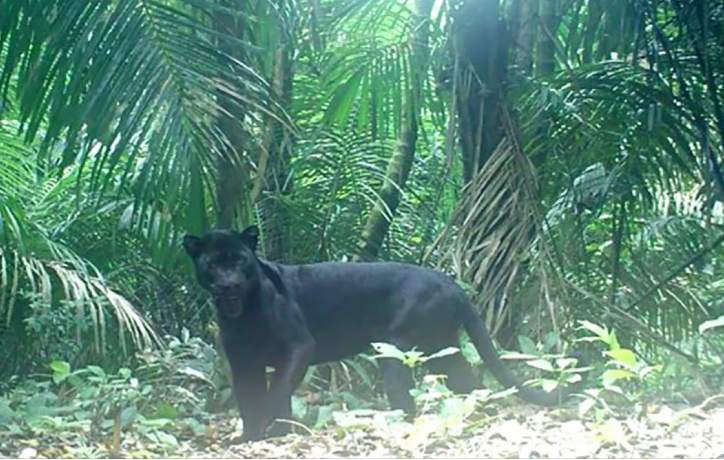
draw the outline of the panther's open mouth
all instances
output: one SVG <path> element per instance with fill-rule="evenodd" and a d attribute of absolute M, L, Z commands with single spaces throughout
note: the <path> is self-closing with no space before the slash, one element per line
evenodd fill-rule
<path fill-rule="evenodd" d="M 240 316 L 243 310 L 243 304 L 240 296 L 233 294 L 225 294 L 223 295 L 215 296 L 215 302 L 218 309 L 224 316 L 231 318 L 236 318 Z"/>

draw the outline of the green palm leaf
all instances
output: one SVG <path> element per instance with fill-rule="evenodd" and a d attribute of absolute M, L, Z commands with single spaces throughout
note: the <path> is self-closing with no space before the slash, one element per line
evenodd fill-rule
<path fill-rule="evenodd" d="M 248 42 L 216 29 L 213 20 L 220 7 L 213 1 L 201 1 L 69 0 L 51 3 L 37 0 L 12 1 L 4 0 L 0 4 L 5 19 L 0 26 L 0 49 L 4 49 L 4 79 L 0 84 L 2 95 L 15 90 L 19 98 L 24 132 L 29 140 L 42 139 L 39 162 L 47 161 L 64 167 L 79 161 L 82 168 L 91 170 L 89 188 L 105 193 L 132 185 L 137 204 L 152 202 L 162 196 L 168 210 L 175 215 L 206 213 L 206 209 L 186 209 L 205 205 L 197 199 L 200 187 L 213 194 L 218 157 L 230 154 L 235 162 L 241 161 L 241 146 L 231 144 L 215 126 L 219 112 L 239 107 L 240 113 L 271 114 L 265 80 L 243 61 L 220 51 L 218 41 L 230 43 L 245 55 L 256 53 L 257 49 Z M 248 131 L 259 117 L 236 119 L 239 131 Z M 174 237 L 170 226 L 159 233 L 161 240 Z M 56 154 L 51 147 L 59 140 L 64 140 L 65 148 Z M 241 10 L 235 13 L 241 22 L 249 20 Z M 16 84 L 9 75 L 17 75 Z M 218 103 L 223 98 L 225 109 Z"/>

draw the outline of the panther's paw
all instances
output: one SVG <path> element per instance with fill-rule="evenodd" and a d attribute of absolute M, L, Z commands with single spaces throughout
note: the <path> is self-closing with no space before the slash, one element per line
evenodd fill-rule
<path fill-rule="evenodd" d="M 289 423 L 281 420 L 277 420 L 272 423 L 267 432 L 269 437 L 281 437 L 286 435 L 291 432 L 291 427 Z"/>

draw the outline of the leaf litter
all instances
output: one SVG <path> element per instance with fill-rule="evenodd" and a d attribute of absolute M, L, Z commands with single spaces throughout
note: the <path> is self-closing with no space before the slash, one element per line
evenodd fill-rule
<path fill-rule="evenodd" d="M 173 433 L 178 440 L 171 449 L 168 443 L 155 443 L 137 435 L 131 430 L 124 433 L 119 456 L 123 458 L 385 458 L 724 458 L 724 407 L 705 404 L 696 407 L 649 404 L 646 409 L 633 411 L 625 418 L 611 416 L 580 419 L 575 404 L 555 409 L 545 409 L 523 404 L 499 408 L 494 414 L 477 412 L 460 427 L 435 415 L 422 415 L 410 423 L 404 421 L 398 412 L 365 410 L 337 412 L 329 426 L 319 430 L 297 429 L 298 434 L 246 444 L 232 444 L 230 440 L 240 435 L 242 426 L 238 419 L 230 414 L 216 416 L 207 421 L 206 429 L 199 434 Z M 106 442 L 92 444 L 80 433 L 44 433 L 29 439 L 16 433 L 0 433 L 0 456 L 20 458 L 106 458 L 111 456 Z"/>

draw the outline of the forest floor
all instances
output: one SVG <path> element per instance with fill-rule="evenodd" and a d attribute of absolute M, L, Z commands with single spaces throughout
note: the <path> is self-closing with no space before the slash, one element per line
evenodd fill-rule
<path fill-rule="evenodd" d="M 477 423 L 466 422 L 463 430 L 460 424 L 442 422 L 434 416 L 417 418 L 414 424 L 390 420 L 384 412 L 359 411 L 348 414 L 326 429 L 242 445 L 230 445 L 225 441 L 239 434 L 239 420 L 228 415 L 219 417 L 208 426 L 203 436 L 185 437 L 177 433 L 178 445 L 171 451 L 156 448 L 146 439 L 129 432 L 123 436 L 119 457 L 131 458 L 347 458 L 351 457 L 382 458 L 610 458 L 724 458 L 724 409 L 721 398 L 710 398 L 707 402 L 695 407 L 649 404 L 645 411 L 633 406 L 628 417 L 602 418 L 602 422 L 582 421 L 578 416 L 576 406 L 551 410 L 525 405 L 517 405 L 501 408 L 493 415 L 481 415 Z M 78 445 L 78 438 L 58 434 L 28 439 L 14 437 L 0 438 L 0 457 L 41 458 L 74 457 L 78 458 L 109 457 L 108 444 L 96 444 L 97 448 Z"/>

